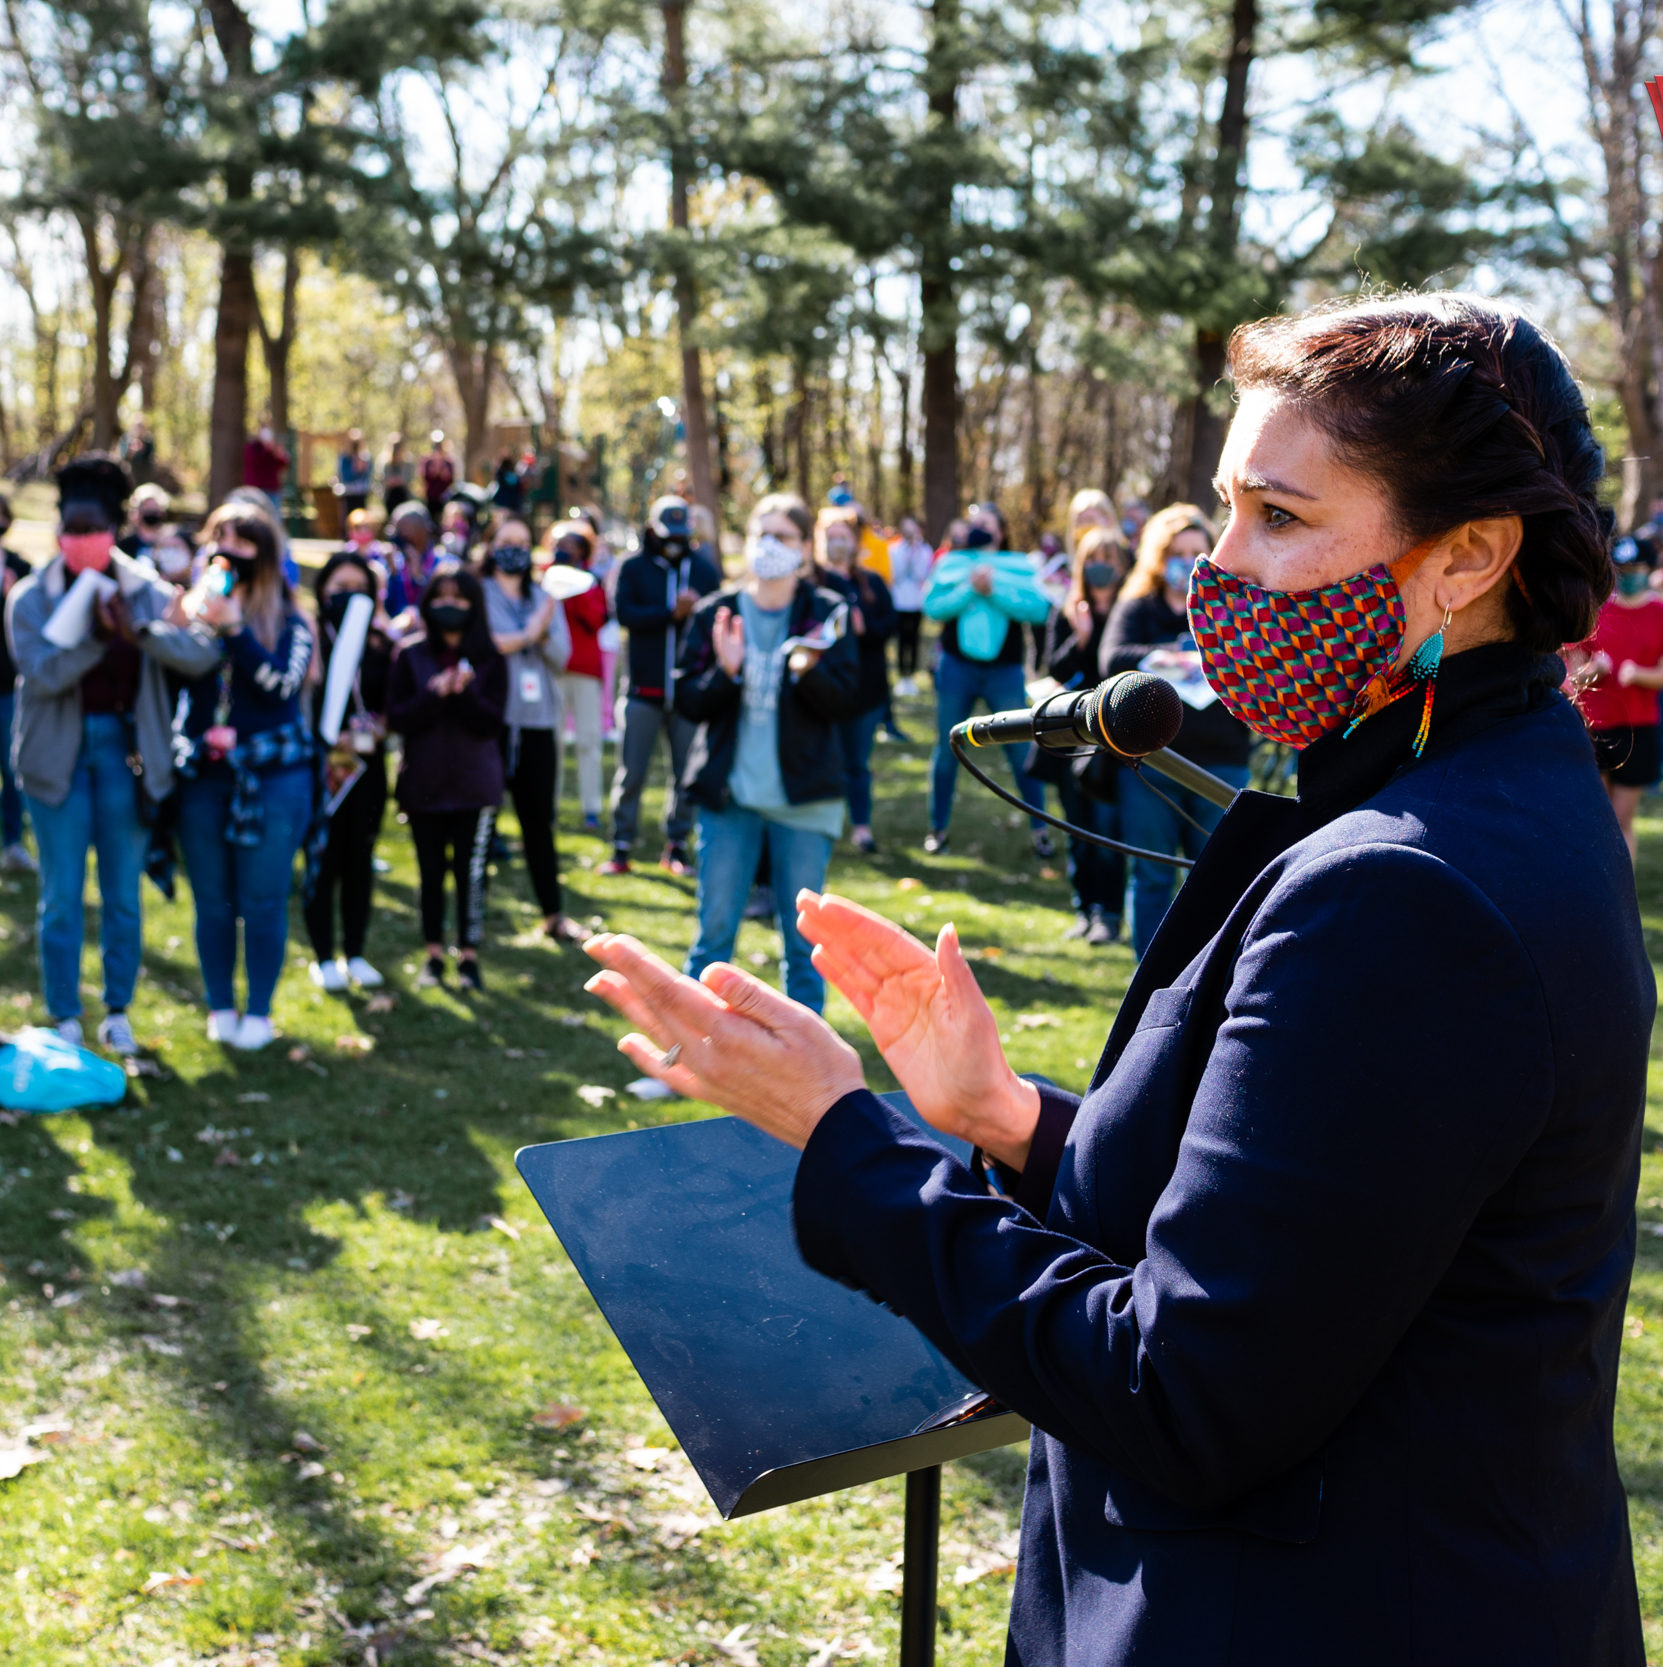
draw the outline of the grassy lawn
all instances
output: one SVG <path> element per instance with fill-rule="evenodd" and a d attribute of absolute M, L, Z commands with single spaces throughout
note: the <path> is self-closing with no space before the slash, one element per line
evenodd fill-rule
<path fill-rule="evenodd" d="M 147 896 L 146 965 L 133 1018 L 161 1073 L 135 1079 L 122 1109 L 0 1125 L 0 1448 L 28 1427 L 42 1459 L 0 1486 L 0 1659 L 19 1667 L 98 1664 L 447 1662 L 794 1663 L 894 1658 L 902 1487 L 889 1482 L 722 1526 L 510 1165 L 517 1146 L 700 1113 L 630 1100 L 616 1022 L 580 991 L 589 963 L 544 945 L 516 863 L 496 877 L 484 999 L 415 991 L 414 869 L 406 836 L 392 825 L 370 957 L 389 973 L 390 1003 L 314 992 L 297 938 L 276 1011 L 283 1041 L 264 1056 L 234 1057 L 205 1042 L 188 907 Z M 880 747 L 879 860 L 837 859 L 832 883 L 924 932 L 957 919 L 1020 1068 L 1083 1081 L 1131 970 L 1129 952 L 1060 944 L 1068 903 L 1059 863 L 1044 877 L 1001 805 L 966 783 L 949 857 L 922 858 L 926 748 Z M 1648 1128 L 1641 1243 L 1618 1422 L 1653 1653 L 1663 1660 L 1663 1176 L 1656 1121 Z M 948 1467 L 944 1503 L 940 1660 L 988 1665 L 1000 1660 L 1023 1461 L 1013 1449 Z M 690 940 L 692 885 L 648 870 L 621 882 L 593 876 L 604 847 L 579 833 L 570 800 L 562 839 L 575 905 L 678 956 Z M 8 879 L 0 893 L 0 1010 L 12 1024 L 39 1019 L 31 884 Z M 1654 955 L 1663 955 L 1663 860 L 1651 854 L 1641 877 Z M 778 950 L 774 932 L 747 924 L 739 956 L 761 963 Z M 1663 852 L 1663 820 L 1645 825 L 1650 853 Z M 859 1037 L 852 1013 L 834 998 L 831 1017 Z M 87 957 L 87 996 L 96 1019 L 96 959 Z"/>

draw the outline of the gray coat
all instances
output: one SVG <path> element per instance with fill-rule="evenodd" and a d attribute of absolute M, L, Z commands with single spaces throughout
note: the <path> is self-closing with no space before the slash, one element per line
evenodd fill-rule
<path fill-rule="evenodd" d="M 571 640 L 564 607 L 555 601 L 549 632 L 540 642 L 508 656 L 509 696 L 505 719 L 510 729 L 560 729 L 561 720 L 561 694 L 557 678 L 570 658 Z M 494 637 L 521 634 L 548 598 L 540 589 L 528 583 L 526 596 L 520 600 L 512 599 L 493 577 L 483 580 L 489 630 Z M 538 697 L 528 701 L 521 683 L 523 678 L 534 678 Z"/>
<path fill-rule="evenodd" d="M 24 793 L 54 807 L 66 799 L 80 750 L 82 729 L 80 680 L 100 662 L 106 645 L 94 636 L 68 650 L 57 648 L 42 633 L 67 588 L 61 554 L 13 587 L 5 606 L 5 633 L 18 672 L 11 759 Z M 133 714 L 146 794 L 155 802 L 165 798 L 173 786 L 171 712 L 166 671 L 194 680 L 214 668 L 221 655 L 219 638 L 203 625 L 178 626 L 163 620 L 175 590 L 145 565 L 116 552 L 110 570 L 128 607 L 142 654 L 141 677 Z"/>

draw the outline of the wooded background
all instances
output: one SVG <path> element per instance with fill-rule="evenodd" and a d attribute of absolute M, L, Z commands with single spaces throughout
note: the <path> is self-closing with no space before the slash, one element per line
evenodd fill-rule
<path fill-rule="evenodd" d="M 1219 381 L 1226 335 L 1239 320 L 1363 285 L 1467 284 L 1524 299 L 1562 336 L 1593 396 L 1625 526 L 1663 489 L 1663 321 L 1658 284 L 1662 148 L 1641 80 L 1662 69 L 1657 0 L 1501 0 L 1482 13 L 1455 0 L 910 1 L 793 0 L 295 0 L 274 6 L 5 0 L 0 164 L 0 467 L 24 476 L 145 418 L 166 467 L 213 498 L 239 480 L 243 439 L 267 411 L 278 430 L 362 427 L 378 455 L 395 429 L 424 449 L 431 426 L 451 430 L 471 472 L 489 467 L 493 421 L 531 421 L 548 456 L 565 439 L 588 447 L 610 508 L 627 513 L 675 466 L 732 527 L 761 490 L 788 485 L 815 501 L 840 469 L 879 519 L 917 508 L 934 535 L 967 496 L 999 498 L 1020 541 L 1054 525 L 1078 487 L 1207 501 L 1228 405 Z M 1560 66 L 1551 100 L 1520 92 L 1519 57 Z"/>

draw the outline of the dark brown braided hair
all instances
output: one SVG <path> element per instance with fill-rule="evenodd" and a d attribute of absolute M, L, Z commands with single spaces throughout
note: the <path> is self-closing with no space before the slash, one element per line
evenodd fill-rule
<path fill-rule="evenodd" d="M 1518 514 L 1524 534 L 1505 601 L 1515 637 L 1542 653 L 1587 637 L 1611 588 L 1610 519 L 1595 500 L 1605 463 L 1581 392 L 1562 352 L 1544 331 L 1507 306 L 1450 291 L 1334 302 L 1293 317 L 1272 317 L 1238 327 L 1229 343 L 1229 370 L 1237 389 L 1271 388 L 1296 401 L 1334 443 L 1344 463 L 1380 483 L 1392 501 L 1396 526 L 1408 544 L 1436 537 L 1472 520 Z"/>

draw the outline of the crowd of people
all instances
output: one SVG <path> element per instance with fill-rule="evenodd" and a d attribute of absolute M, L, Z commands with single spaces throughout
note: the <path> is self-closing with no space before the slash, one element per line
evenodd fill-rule
<path fill-rule="evenodd" d="M 127 1013 L 139 967 L 142 876 L 171 891 L 178 862 L 189 879 L 211 1039 L 246 1050 L 270 1043 L 272 998 L 284 963 L 297 858 L 302 858 L 311 982 L 330 993 L 383 982 L 366 954 L 388 797 L 408 825 L 418 869 L 424 984 L 481 989 L 487 878 L 508 855 L 496 818 L 513 801 L 526 876 L 549 941 L 570 945 L 587 934 L 567 910 L 556 831 L 565 759 L 572 757 L 584 830 L 611 839 L 600 875 L 626 875 L 640 858 L 642 795 L 656 758 L 666 761 L 659 867 L 697 878 L 697 923 L 688 972 L 729 957 L 747 915 L 778 922 L 786 991 L 817 1011 L 824 995 L 791 900 L 822 885 L 837 841 L 878 852 L 873 767 L 880 735 L 902 738 L 894 702 L 932 689 L 936 729 L 923 852 L 948 853 L 959 771 L 949 732 L 976 710 L 1026 707 L 1043 689 L 1085 687 L 1129 668 L 1168 678 L 1185 701 L 1178 751 L 1237 788 L 1247 783 L 1251 737 L 1203 681 L 1185 609 L 1191 571 L 1216 534 L 1199 505 L 1116 505 L 1103 490 L 1076 493 L 1063 532 L 1019 552 L 995 503 L 972 503 L 933 545 L 915 516 L 876 528 L 840 477 L 820 509 L 778 492 L 754 506 L 734 572 L 727 574 L 711 520 L 681 496 L 660 497 L 635 537 L 574 510 L 534 540 L 515 459 L 502 460 L 490 495 L 462 493 L 442 435 L 416 467 L 393 445 L 378 478 L 356 430 L 341 461 L 347 539 L 301 584 L 268 481 L 243 486 L 191 531 L 158 485 L 134 486 L 122 462 L 94 453 L 61 471 L 57 554 L 38 569 L 5 552 L 0 727 L 10 738 L 0 789 L 0 868 L 40 871 L 38 945 L 45 1004 L 54 1028 L 78 1042 L 87 854 L 97 861 L 104 991 L 99 1041 L 118 1054 L 136 1049 Z M 1663 773 L 1657 706 L 1663 679 L 1663 499 L 1651 524 L 1615 546 L 1618 588 L 1591 639 L 1566 653 L 1630 848 L 1635 804 Z M 1004 748 L 1038 862 L 1055 858 L 1046 793 L 1071 827 L 1153 853 L 1195 855 L 1222 813 L 1203 798 L 1112 757 Z M 1147 949 L 1174 895 L 1171 865 L 1119 854 L 1077 834 L 1066 839 L 1072 939 Z M 608 742 L 617 756 L 606 801 L 602 760 Z"/>

